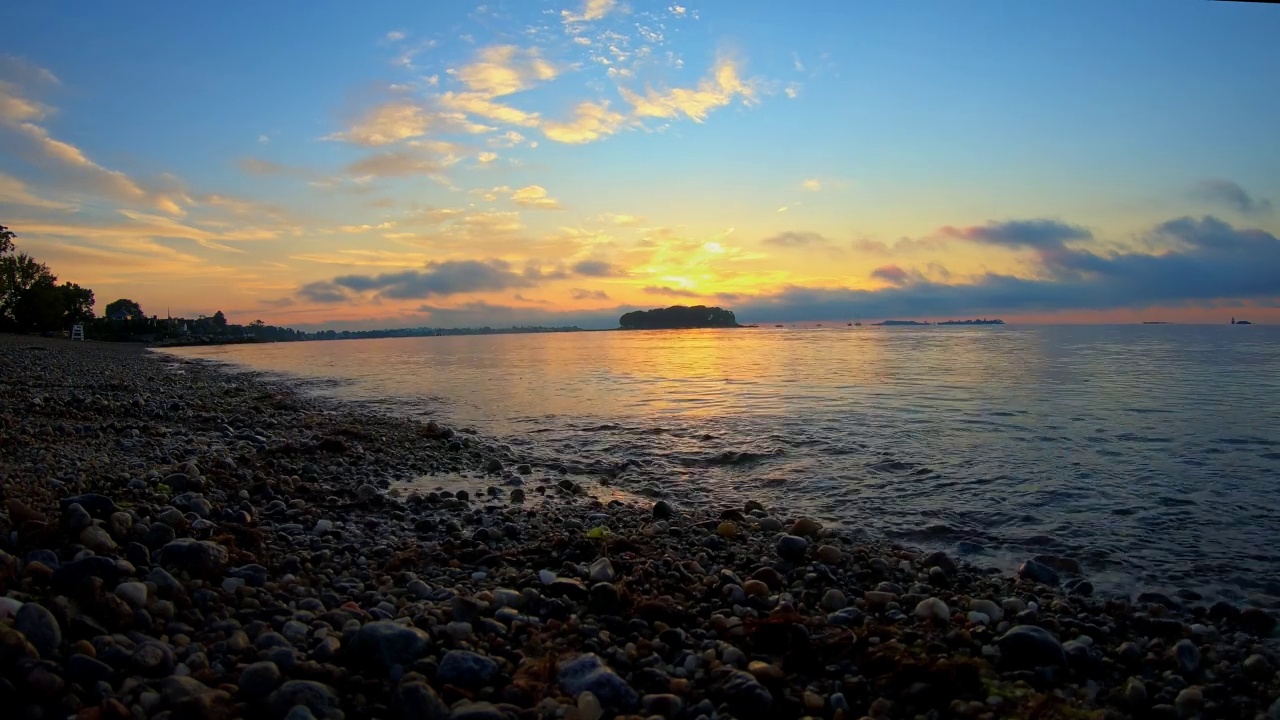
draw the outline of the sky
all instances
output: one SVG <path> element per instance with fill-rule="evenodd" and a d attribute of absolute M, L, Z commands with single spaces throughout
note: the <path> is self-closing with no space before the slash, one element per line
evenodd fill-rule
<path fill-rule="evenodd" d="M 746 322 L 1000 317 L 1026 322 L 1280 321 L 1280 53 L 1280 6 L 1189 0 L 1035 2 L 926 0 L 908 2 L 716 0 L 683 4 L 637 0 L 532 0 L 350 3 L 321 0 L 262 3 L 3 3 L 0 13 L 0 222 L 18 233 L 17 247 L 96 293 L 99 311 L 119 296 L 137 300 L 148 313 L 189 317 L 221 310 L 234 322 L 263 321 L 305 329 L 534 324 L 609 327 L 624 311 L 677 304 L 721 305 Z"/>

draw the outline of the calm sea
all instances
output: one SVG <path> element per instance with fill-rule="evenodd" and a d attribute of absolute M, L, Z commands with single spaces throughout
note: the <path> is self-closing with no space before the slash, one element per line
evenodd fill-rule
<path fill-rule="evenodd" d="M 605 478 L 624 491 L 718 507 L 757 497 L 767 505 L 915 545 L 947 548 L 976 562 L 1002 566 L 1039 552 L 1075 557 L 1103 589 L 1192 589 L 1228 599 L 1280 595 L 1280 329 L 1271 326 L 1123 326 L 846 327 L 470 336 L 188 348 L 173 351 L 302 379 L 311 392 L 372 404 L 386 411 L 470 426 L 544 465 Z"/>

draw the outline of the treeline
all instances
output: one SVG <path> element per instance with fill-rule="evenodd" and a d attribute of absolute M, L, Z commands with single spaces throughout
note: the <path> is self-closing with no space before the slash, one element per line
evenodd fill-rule
<path fill-rule="evenodd" d="M 692 328 L 717 328 L 740 327 L 733 312 L 719 307 L 709 307 L 701 305 L 691 307 L 682 305 L 643 311 L 634 311 L 623 314 L 618 321 L 622 329 L 669 329 Z"/>
<path fill-rule="evenodd" d="M 91 290 L 69 282 L 58 284 L 57 278 L 45 264 L 37 261 L 26 253 L 17 251 L 13 243 L 16 234 L 0 224 L 0 331 L 13 332 L 37 332 L 51 329 L 68 328 L 78 322 L 85 322 L 93 318 L 94 295 Z"/>

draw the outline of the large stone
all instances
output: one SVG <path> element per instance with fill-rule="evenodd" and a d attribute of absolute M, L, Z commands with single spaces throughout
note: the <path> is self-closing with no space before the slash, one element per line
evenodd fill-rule
<path fill-rule="evenodd" d="M 430 686 L 422 682 L 405 682 L 398 687 L 394 696 L 394 706 L 403 720 L 448 720 L 450 716 L 450 709 Z"/>
<path fill-rule="evenodd" d="M 773 702 L 773 696 L 752 674 L 739 670 L 734 670 L 721 680 L 716 688 L 725 701 L 736 714 L 744 718 L 771 718 L 770 710 Z"/>
<path fill-rule="evenodd" d="M 953 576 L 957 574 L 958 568 L 954 561 L 944 552 L 940 551 L 935 551 L 924 558 L 923 563 L 924 567 L 940 567 L 947 576 Z"/>
<path fill-rule="evenodd" d="M 1003 619 L 1004 615 L 1003 609 L 993 601 L 985 599 L 972 599 L 969 604 L 970 610 L 984 614 L 993 622 L 998 623 Z"/>
<path fill-rule="evenodd" d="M 498 664 L 490 658 L 466 650 L 451 650 L 441 659 L 437 673 L 437 680 L 441 683 L 450 684 L 465 688 L 478 688 L 488 682 L 499 670 Z"/>
<path fill-rule="evenodd" d="M 195 540 L 190 538 L 180 538 L 169 543 L 161 548 L 159 556 L 160 564 L 195 576 L 214 577 L 221 575 L 230 560 L 227 548 L 212 542 Z"/>
<path fill-rule="evenodd" d="M 46 608 L 36 602 L 26 602 L 17 612 L 15 618 L 16 627 L 36 649 L 44 659 L 52 659 L 57 652 L 62 642 L 62 632 L 56 617 Z"/>
<path fill-rule="evenodd" d="M 248 666 L 241 672 L 238 683 L 240 689 L 247 697 L 256 699 L 265 697 L 279 686 L 282 680 L 282 674 L 276 663 L 269 661 L 261 661 Z"/>
<path fill-rule="evenodd" d="M 149 640 L 140 644 L 134 649 L 131 659 L 133 667 L 138 673 L 146 677 L 157 678 L 164 677 L 172 674 L 176 664 L 176 658 L 173 648 L 166 643 L 155 640 Z"/>
<path fill-rule="evenodd" d="M 1027 560 L 1020 565 L 1017 571 L 1019 577 L 1043 584 L 1047 585 L 1056 586 L 1059 581 L 1057 573 L 1051 568 L 1034 560 Z"/>
<path fill-rule="evenodd" d="M 652 515 L 655 519 L 662 520 L 669 519 L 674 515 L 674 511 L 670 503 L 664 500 L 660 500 L 655 503 L 652 509 Z"/>
<path fill-rule="evenodd" d="M 388 620 L 366 623 L 357 633 L 352 645 L 353 652 L 362 660 L 374 663 L 385 670 L 397 665 L 407 666 L 424 655 L 430 647 L 430 636 L 424 631 L 416 627 L 398 624 Z"/>
<path fill-rule="evenodd" d="M 594 583 L 602 582 L 609 583 L 616 581 L 617 575 L 609 558 L 601 557 L 592 563 L 589 569 L 589 579 Z"/>
<path fill-rule="evenodd" d="M 818 537 L 822 530 L 822 526 L 814 519 L 806 517 L 802 517 L 794 522 L 789 532 L 793 535 L 804 537 Z"/>
<path fill-rule="evenodd" d="M 638 703 L 638 695 L 625 681 L 604 664 L 600 657 L 594 654 L 584 654 L 560 663 L 557 677 L 563 689 L 575 698 L 583 692 L 591 692 L 603 706 L 617 710 L 629 710 Z"/>
<path fill-rule="evenodd" d="M 803 537 L 789 534 L 783 536 L 778 539 L 776 547 L 777 554 L 783 559 L 793 563 L 803 560 L 809 546 L 809 541 Z"/>
<path fill-rule="evenodd" d="M 1201 653 L 1198 647 L 1191 640 L 1183 639 L 1176 643 L 1173 649 L 1174 656 L 1179 672 L 1185 676 L 1191 676 L 1197 673 L 1201 664 Z"/>
<path fill-rule="evenodd" d="M 1016 669 L 1034 670 L 1039 667 L 1050 666 L 1066 667 L 1067 662 L 1066 655 L 1059 640 L 1046 630 L 1037 626 L 1027 625 L 1020 625 L 1012 628 L 998 639 L 1002 662 L 1007 665 Z"/>
<path fill-rule="evenodd" d="M 111 498 L 98 494 L 90 493 L 61 500 L 60 505 L 64 512 L 72 505 L 79 505 L 94 518 L 106 520 L 117 509 L 114 502 Z"/>
<path fill-rule="evenodd" d="M 332 688 L 320 682 L 300 680 L 290 680 L 282 685 L 270 695 L 268 701 L 272 714 L 277 717 L 285 716 L 296 704 L 304 706 L 318 717 L 339 717 L 340 700 Z"/>
<path fill-rule="evenodd" d="M 916 607 L 914 612 L 917 617 L 923 620 L 927 620 L 939 623 L 947 623 L 950 619 L 950 611 L 946 603 L 940 599 L 935 597 L 931 597 L 919 602 Z"/>
<path fill-rule="evenodd" d="M 51 583 L 56 590 L 67 592 L 73 590 L 86 579 L 93 577 L 101 579 L 105 585 L 114 586 L 122 576 L 122 570 L 115 559 L 101 556 L 90 556 L 64 564 L 56 569 L 50 579 Z"/>

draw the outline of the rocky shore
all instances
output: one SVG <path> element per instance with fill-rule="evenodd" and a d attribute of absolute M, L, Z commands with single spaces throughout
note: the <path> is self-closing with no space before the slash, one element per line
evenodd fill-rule
<path fill-rule="evenodd" d="M 1104 599 L 1060 557 L 1031 560 L 1013 577 L 968 566 L 937 552 L 859 541 L 778 508 L 606 502 L 553 468 L 532 467 L 503 447 L 434 423 L 393 419 L 300 396 L 286 385 L 124 346 L 0 336 L 0 707 L 5 718 L 394 718 L 474 720 L 637 717 L 686 719 L 1027 717 L 1280 718 L 1276 619 L 1265 610 L 1218 604 L 1206 607 L 1159 595 Z M 472 492 L 444 480 L 470 476 Z"/>

